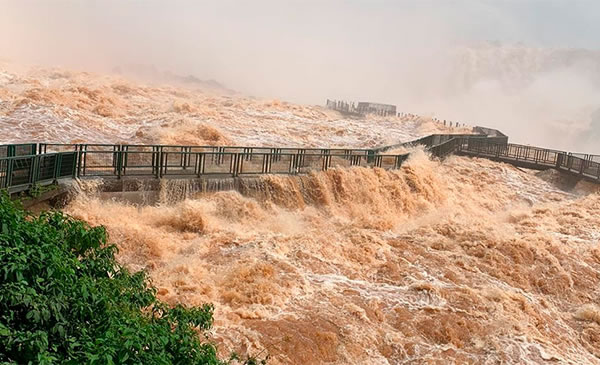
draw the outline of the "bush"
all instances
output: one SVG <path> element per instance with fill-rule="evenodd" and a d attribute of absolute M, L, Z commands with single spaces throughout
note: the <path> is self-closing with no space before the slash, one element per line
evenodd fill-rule
<path fill-rule="evenodd" d="M 145 272 L 131 273 L 115 261 L 116 246 L 107 244 L 106 233 L 103 227 L 93 227 L 60 213 L 45 213 L 38 217 L 33 217 L 14 205 L 5 194 L 0 194 L 0 364 L 224 364 L 217 358 L 216 348 L 201 335 L 212 326 L 213 307 L 208 304 L 195 308 L 176 307 L 171 308 L 156 299 L 156 290 L 150 285 Z"/>

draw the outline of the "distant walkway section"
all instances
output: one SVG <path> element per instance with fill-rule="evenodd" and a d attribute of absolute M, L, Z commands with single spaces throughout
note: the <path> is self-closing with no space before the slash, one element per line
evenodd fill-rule
<path fill-rule="evenodd" d="M 570 174 L 579 176 L 587 180 L 600 183 L 600 155 L 582 154 L 571 153 L 557 150 L 540 148 L 532 146 L 515 144 L 507 144 L 485 143 L 485 141 L 473 140 L 467 140 L 456 152 L 462 155 L 482 157 L 511 164 L 515 166 L 532 169 L 543 170 L 553 168 Z"/>
<path fill-rule="evenodd" d="M 475 127 L 472 134 L 434 134 L 412 141 L 369 149 L 349 149 L 270 147 L 138 145 L 82 144 L 52 144 L 48 143 L 0 145 L 0 189 L 5 189 L 12 193 L 28 190 L 35 186 L 54 183 L 62 179 L 97 177 L 112 179 L 132 177 L 139 179 L 184 178 L 216 178 L 254 176 L 264 174 L 276 174 L 293 175 L 338 168 L 357 166 L 372 168 L 399 169 L 411 153 L 390 154 L 386 151 L 422 145 L 435 157 L 442 159 L 451 154 L 482 157 L 522 167 L 542 170 L 553 168 L 600 184 L 600 155 L 580 154 L 508 143 L 508 137 L 497 130 L 481 127 Z"/>

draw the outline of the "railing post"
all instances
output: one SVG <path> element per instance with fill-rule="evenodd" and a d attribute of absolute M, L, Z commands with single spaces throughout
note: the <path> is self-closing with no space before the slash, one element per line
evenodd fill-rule
<path fill-rule="evenodd" d="M 263 157 L 263 174 L 269 174 L 271 171 L 270 161 L 273 155 L 271 154 L 264 154 Z"/>
<path fill-rule="evenodd" d="M 294 154 L 293 161 L 293 171 L 297 171 L 296 172 L 299 170 L 300 158 L 300 153 L 301 153 L 300 149 L 297 149 Z"/>
<path fill-rule="evenodd" d="M 12 186 L 13 175 L 14 163 L 14 159 L 8 159 L 7 162 L 6 188 L 8 189 L 9 188 Z"/>
<path fill-rule="evenodd" d="M 119 149 L 121 150 L 123 154 L 122 157 L 122 167 L 123 175 L 127 174 L 126 173 L 126 169 L 128 164 L 128 146 L 126 145 L 121 147 L 123 148 Z"/>
<path fill-rule="evenodd" d="M 241 172 L 242 174 L 243 164 L 243 159 L 239 157 L 241 157 L 239 152 L 232 155 L 233 163 L 233 169 L 232 173 L 233 177 L 237 177 Z"/>
<path fill-rule="evenodd" d="M 121 179 L 122 171 L 122 154 L 120 146 L 117 148 L 119 149 L 115 154 L 117 160 L 116 161 L 117 179 Z"/>
<path fill-rule="evenodd" d="M 10 161 L 6 160 L 0 160 L 0 173 L 2 172 L 4 172 L 4 174 L 3 176 L 0 174 L 0 189 L 8 188 L 7 187 L 7 180 L 8 176 L 7 174 L 8 162 Z M 5 164 L 2 163 L 5 162 Z"/>
<path fill-rule="evenodd" d="M 157 170 L 156 175 L 159 180 L 162 176 L 162 172 L 163 156 L 163 148 L 162 146 L 158 146 L 157 148 L 156 165 Z"/>
<path fill-rule="evenodd" d="M 152 174 L 158 176 L 158 175 L 156 171 L 156 156 L 157 158 L 156 150 L 156 146 L 152 146 L 151 162 L 152 170 Z"/>
<path fill-rule="evenodd" d="M 182 166 L 183 170 L 186 170 L 188 166 L 188 157 L 189 159 L 188 151 L 188 147 L 183 147 L 182 149 L 183 155 L 182 153 L 183 162 Z"/>
<path fill-rule="evenodd" d="M 181 154 L 180 155 L 180 167 L 183 167 L 185 164 L 184 160 L 185 154 L 184 155 L 185 149 L 185 147 L 181 147 L 180 150 Z"/>
<path fill-rule="evenodd" d="M 556 164 L 555 166 L 558 170 L 561 167 L 563 159 L 563 153 L 558 153 L 556 157 Z"/>
<path fill-rule="evenodd" d="M 81 177 L 82 161 L 83 153 L 81 148 L 77 148 L 76 146 L 76 163 L 77 177 Z"/>
<path fill-rule="evenodd" d="M 62 162 L 62 153 L 61 155 L 60 153 L 56 155 L 54 174 L 53 178 L 54 182 L 57 182 L 60 175 L 61 168 Z"/>
<path fill-rule="evenodd" d="M 200 152 L 198 152 L 196 158 L 196 173 L 197 177 L 200 177 L 203 171 L 203 167 L 204 153 Z"/>
<path fill-rule="evenodd" d="M 224 158 L 224 154 L 225 150 L 224 147 L 218 147 L 219 150 L 219 154 L 217 156 L 217 164 L 221 165 Z"/>
<path fill-rule="evenodd" d="M 295 174 L 296 171 L 295 166 L 296 162 L 296 158 L 297 154 L 295 154 L 290 156 L 290 160 L 288 166 L 288 173 L 291 175 Z"/>
<path fill-rule="evenodd" d="M 82 145 L 81 148 L 82 148 L 83 160 L 83 173 L 84 177 L 86 175 L 87 161 L 87 150 L 88 146 L 86 145 Z"/>
<path fill-rule="evenodd" d="M 271 155 L 272 156 L 271 159 L 272 160 L 277 162 L 277 148 L 271 148 L 270 147 L 269 152 Z"/>
<path fill-rule="evenodd" d="M 30 184 L 31 182 L 32 186 L 36 183 L 39 177 L 39 155 L 35 155 L 32 159 L 31 167 Z"/>

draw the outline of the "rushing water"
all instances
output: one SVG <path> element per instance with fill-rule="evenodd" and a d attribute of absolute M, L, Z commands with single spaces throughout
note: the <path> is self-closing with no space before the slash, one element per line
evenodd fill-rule
<path fill-rule="evenodd" d="M 255 179 L 243 195 L 233 191 L 210 193 L 211 188 L 177 180 L 162 182 L 160 194 L 142 194 L 140 206 L 105 199 L 89 181 L 65 211 L 94 225 L 106 225 L 112 241 L 120 247 L 119 260 L 131 268 L 148 270 L 162 300 L 193 305 L 211 301 L 216 307 L 213 339 L 224 353 L 271 354 L 270 364 L 455 364 L 600 363 L 600 248 L 600 195 L 581 183 L 570 194 L 557 189 L 552 173 L 533 174 L 485 160 L 451 157 L 442 164 L 431 160 L 418 149 L 400 171 L 357 168 L 320 172 L 305 176 L 265 176 Z M 56 70 L 37 70 L 24 74 L 0 71 L 0 142 L 76 142 L 275 145 L 367 147 L 408 140 L 447 129 L 429 119 L 411 115 L 390 118 L 346 119 L 322 108 L 246 98 L 238 95 L 221 96 L 179 87 L 137 84 L 113 77 Z"/>
<path fill-rule="evenodd" d="M 532 174 L 484 160 L 452 157 L 443 164 L 431 161 L 422 153 L 417 153 L 399 172 L 357 168 L 321 172 L 302 177 L 264 177 L 253 195 L 225 192 L 194 195 L 164 194 L 160 205 L 139 207 L 100 199 L 84 193 L 68 207 L 68 212 L 93 224 L 106 224 L 112 240 L 120 246 L 120 260 L 134 268 L 148 269 L 162 299 L 172 303 L 198 304 L 212 301 L 216 306 L 215 340 L 221 344 L 221 350 L 254 354 L 267 351 L 275 364 L 292 364 L 505 363 L 599 363 L 600 313 L 597 308 L 600 276 L 600 214 L 600 196 L 580 188 L 577 193 L 565 193 Z"/>
<path fill-rule="evenodd" d="M 239 95 L 223 95 L 216 92 L 180 86 L 135 83 L 119 77 L 61 70 L 35 70 L 28 72 L 13 72 L 3 71 L 4 64 L 0 63 L 0 143 L 30 142 L 63 143 L 143 143 L 185 145 L 239 145 L 262 146 L 345 147 L 362 148 L 386 145 L 415 139 L 433 133 L 464 132 L 470 129 L 449 128 L 428 118 L 414 115 L 399 117 L 386 117 L 370 116 L 365 119 L 346 118 L 335 112 L 316 106 L 303 106 L 275 100 L 259 100 Z"/>

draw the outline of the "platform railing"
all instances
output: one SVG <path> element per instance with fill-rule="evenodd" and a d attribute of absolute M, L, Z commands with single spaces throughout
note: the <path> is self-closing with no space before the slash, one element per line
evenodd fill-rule
<path fill-rule="evenodd" d="M 75 178 L 77 165 L 77 152 L 64 152 L 62 153 L 53 153 L 38 155 L 17 156 L 0 158 L 0 189 L 6 189 L 12 192 L 27 190 L 37 184 L 43 185 L 51 183 L 63 178 Z"/>
<path fill-rule="evenodd" d="M 0 145 L 0 158 L 20 156 L 35 155 L 37 150 L 37 144 L 33 143 L 24 143 L 22 144 L 16 144 Z"/>
<path fill-rule="evenodd" d="M 479 140 L 469 140 L 461 144 L 460 152 L 473 156 L 479 156 L 498 160 L 516 165 L 520 165 L 524 162 L 528 163 L 527 166 L 540 169 L 549 168 L 554 168 L 600 182 L 600 163 L 593 160 L 593 155 L 575 154 L 558 150 L 541 148 L 533 146 L 517 144 L 498 144 L 491 141 Z"/>
<path fill-rule="evenodd" d="M 4 145 L 0 148 L 7 156 L 0 156 L 0 189 L 8 189 L 12 191 L 26 190 L 35 184 L 52 182 L 62 178 L 90 177 L 120 178 L 129 176 L 161 178 L 166 177 L 238 176 L 266 174 L 303 174 L 312 171 L 325 171 L 331 168 L 360 167 L 392 169 L 399 169 L 410 154 L 384 154 L 390 148 L 363 149 L 215 146 L 137 145 L 87 144 L 39 144 Z M 600 159 L 596 160 L 597 155 L 577 154 L 531 146 L 507 143 L 507 136 L 461 135 L 432 135 L 394 146 L 422 145 L 435 157 L 442 159 L 454 153 L 458 153 L 495 159 L 514 164 L 528 162 L 533 167 L 558 169 L 600 181 Z"/>

